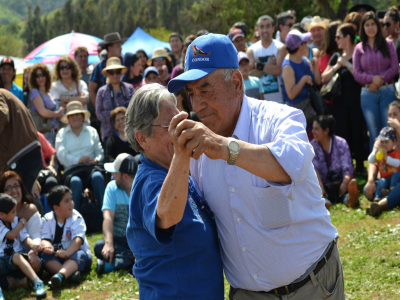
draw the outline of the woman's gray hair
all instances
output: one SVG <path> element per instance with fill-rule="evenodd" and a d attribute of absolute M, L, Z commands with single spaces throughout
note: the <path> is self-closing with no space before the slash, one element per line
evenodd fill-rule
<path fill-rule="evenodd" d="M 148 84 L 140 88 L 132 97 L 126 112 L 126 119 L 125 134 L 129 142 L 136 151 L 143 152 L 143 149 L 135 138 L 135 134 L 138 130 L 146 136 L 151 137 L 153 136 L 152 122 L 159 117 L 159 107 L 161 100 L 170 101 L 176 105 L 177 103 L 175 96 L 167 90 L 167 88 L 156 83 L 152 84 Z"/>

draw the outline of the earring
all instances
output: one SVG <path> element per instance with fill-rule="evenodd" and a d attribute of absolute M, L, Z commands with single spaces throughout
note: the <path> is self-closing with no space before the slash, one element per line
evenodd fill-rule
<path fill-rule="evenodd" d="M 149 150 L 149 148 L 148 146 L 146 150 Z"/>

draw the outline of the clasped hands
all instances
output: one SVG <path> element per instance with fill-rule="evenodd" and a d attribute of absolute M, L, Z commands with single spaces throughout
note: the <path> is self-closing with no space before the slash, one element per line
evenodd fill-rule
<path fill-rule="evenodd" d="M 228 139 L 215 133 L 203 124 L 199 122 L 196 122 L 191 120 L 187 120 L 188 114 L 185 112 L 181 112 L 172 118 L 172 119 L 168 130 L 174 146 L 175 155 L 190 157 L 197 159 L 204 153 L 208 157 L 211 159 L 220 159 L 229 160 Z"/>
<path fill-rule="evenodd" d="M 372 83 L 368 85 L 368 88 L 370 92 L 375 93 L 377 90 L 379 88 L 385 84 L 384 77 L 380 75 L 375 75 L 374 74 Z"/>

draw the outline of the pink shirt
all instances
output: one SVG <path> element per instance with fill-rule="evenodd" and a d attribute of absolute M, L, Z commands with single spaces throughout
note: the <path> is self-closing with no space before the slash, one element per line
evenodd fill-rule
<path fill-rule="evenodd" d="M 364 48 L 362 42 L 356 45 L 353 55 L 353 74 L 356 81 L 362 85 L 368 84 L 372 83 L 373 77 L 375 75 L 379 75 L 384 76 L 384 81 L 389 82 L 393 80 L 394 76 L 399 73 L 399 64 L 396 52 L 394 45 L 392 41 L 386 38 L 388 45 L 390 57 L 383 57 L 382 52 L 376 49 L 372 50 L 372 49 L 368 43 L 366 43 Z"/>

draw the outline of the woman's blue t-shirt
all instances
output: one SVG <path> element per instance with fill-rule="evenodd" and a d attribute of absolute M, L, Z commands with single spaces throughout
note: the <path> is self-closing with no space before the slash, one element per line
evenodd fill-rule
<path fill-rule="evenodd" d="M 289 65 L 291 66 L 294 72 L 295 76 L 295 84 L 297 84 L 301 79 L 304 75 L 310 75 L 312 78 L 313 83 L 314 81 L 314 76 L 306 57 L 303 56 L 302 59 L 303 59 L 302 63 L 296 63 L 290 60 L 285 58 L 282 64 L 282 66 L 281 70 L 283 70 L 284 66 Z M 300 102 L 306 98 L 309 97 L 308 94 L 307 84 L 305 84 L 300 93 L 292 100 L 290 100 L 287 94 L 282 75 L 281 73 L 281 81 L 283 86 L 284 102 L 290 106 L 292 106 Z"/>
<path fill-rule="evenodd" d="M 220 300 L 224 299 L 224 285 L 222 269 L 222 262 L 220 257 L 218 239 L 215 223 L 206 203 L 199 197 L 200 193 L 194 185 L 193 179 L 189 178 L 188 198 L 182 219 L 179 223 L 167 230 L 163 230 L 156 227 L 156 211 L 158 198 L 168 170 L 140 155 L 142 163 L 139 167 L 132 187 L 129 210 L 129 219 L 127 227 L 127 237 L 129 246 L 136 258 L 136 262 L 133 268 L 133 272 L 139 284 L 140 299 L 202 299 L 211 299 Z"/>

